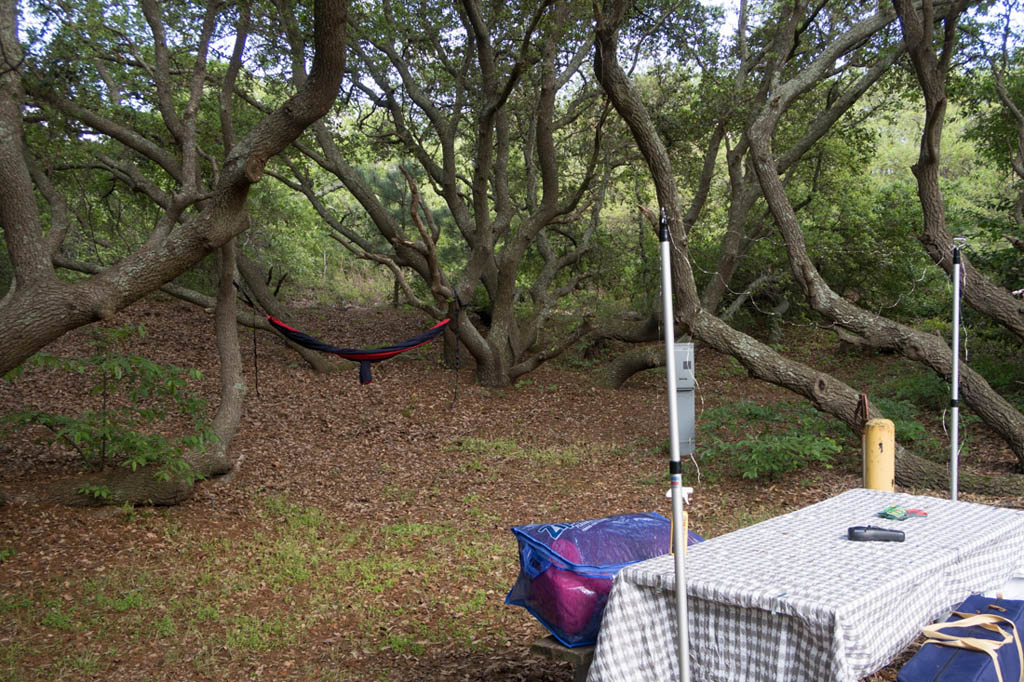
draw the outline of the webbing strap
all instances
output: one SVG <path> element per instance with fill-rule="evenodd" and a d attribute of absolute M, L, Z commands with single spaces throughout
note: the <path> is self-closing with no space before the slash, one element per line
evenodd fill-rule
<path fill-rule="evenodd" d="M 922 627 L 922 632 L 927 639 L 924 644 L 936 644 L 986 653 L 993 661 L 998 682 L 1004 682 L 996 651 L 1010 642 L 1015 642 L 1020 664 L 1020 674 L 1017 682 L 1024 682 L 1024 654 L 1015 624 L 1012 620 L 993 614 L 974 614 L 954 612 L 961 620 L 937 623 Z M 1002 640 L 957 635 L 944 632 L 945 628 L 963 628 L 976 626 L 1002 635 Z M 1000 623 L 1009 624 L 1011 631 L 1009 632 L 1000 627 Z"/>

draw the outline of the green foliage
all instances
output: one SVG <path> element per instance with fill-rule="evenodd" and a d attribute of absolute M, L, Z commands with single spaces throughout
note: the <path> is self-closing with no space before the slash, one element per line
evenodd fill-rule
<path fill-rule="evenodd" d="M 841 451 L 840 445 L 830 438 L 809 433 L 796 433 L 794 428 L 794 432 L 786 432 L 778 435 L 773 434 L 734 445 L 734 455 L 744 478 L 754 479 L 764 475 L 770 478 L 775 478 L 781 474 L 801 469 L 813 463 L 818 463 L 831 466 L 834 455 Z"/>
<path fill-rule="evenodd" d="M 1020 362 L 1020 357 L 1011 351 L 1007 353 L 979 352 L 973 355 L 970 363 L 971 368 L 984 376 L 992 388 L 1001 394 L 1012 398 L 1024 396 L 1024 363 Z"/>
<path fill-rule="evenodd" d="M 109 499 L 112 493 L 108 486 L 92 484 L 86 484 L 76 489 L 77 493 L 93 497 L 94 499 L 104 501 Z"/>
<path fill-rule="evenodd" d="M 341 300 L 354 303 L 375 304 L 385 303 L 394 291 L 394 277 L 385 269 L 360 261 L 347 261 L 330 273 L 325 281 L 325 287 L 316 289 L 315 295 L 322 300 Z"/>
<path fill-rule="evenodd" d="M 904 399 L 875 398 L 873 402 L 885 418 L 891 420 L 894 424 L 896 441 L 902 444 L 925 442 L 931 444 L 935 440 L 929 435 L 925 426 L 917 419 L 919 410 L 911 401 Z"/>
<path fill-rule="evenodd" d="M 712 459 L 719 457 L 730 460 L 744 478 L 755 479 L 762 477 L 774 479 L 783 474 L 817 464 L 830 467 L 834 460 L 833 455 L 838 454 L 842 448 L 831 432 L 832 425 L 812 408 L 802 404 L 777 403 L 767 407 L 742 399 L 738 403 L 706 410 L 701 416 L 700 429 L 707 434 L 700 437 L 708 444 L 703 448 L 706 456 Z M 750 431 L 758 431 L 752 438 Z"/>
<path fill-rule="evenodd" d="M 91 344 L 96 352 L 87 358 L 63 358 L 40 354 L 34 356 L 17 372 L 7 376 L 12 381 L 27 367 L 86 375 L 93 383 L 89 392 L 100 400 L 100 406 L 95 409 L 84 409 L 74 416 L 33 409 L 7 414 L 0 422 L 5 432 L 39 425 L 48 431 L 36 441 L 47 444 L 59 443 L 75 449 L 85 467 L 96 471 L 118 465 L 135 471 L 144 467 L 153 467 L 155 477 L 164 480 L 178 479 L 192 480 L 193 474 L 183 454 L 191 450 L 200 451 L 209 446 L 214 436 L 205 420 L 205 401 L 188 387 L 189 380 L 198 380 L 202 375 L 196 370 L 186 370 L 170 365 L 161 365 L 143 357 L 116 352 L 113 348 L 145 333 L 142 326 L 94 330 Z M 193 425 L 192 432 L 174 439 L 153 430 L 157 424 L 173 414 L 184 415 Z M 105 485 L 89 485 L 81 486 L 78 492 L 103 500 L 109 498 L 111 492 Z"/>
<path fill-rule="evenodd" d="M 883 390 L 893 401 L 907 401 L 921 408 L 936 411 L 940 411 L 948 405 L 950 393 L 948 384 L 934 373 L 907 372 L 883 386 Z"/>

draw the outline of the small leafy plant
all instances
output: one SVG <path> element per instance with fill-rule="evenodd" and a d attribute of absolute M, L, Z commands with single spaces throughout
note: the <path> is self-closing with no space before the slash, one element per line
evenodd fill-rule
<path fill-rule="evenodd" d="M 711 457 L 724 457 L 732 462 L 743 478 L 754 479 L 765 477 L 773 479 L 780 475 L 816 464 L 830 467 L 842 448 L 829 432 L 829 423 L 810 407 L 795 407 L 783 402 L 767 408 L 745 400 L 736 403 L 706 411 L 702 418 L 701 431 L 708 433 L 705 454 Z M 724 440 L 722 434 L 732 439 Z"/>
<path fill-rule="evenodd" d="M 814 463 L 819 463 L 829 467 L 833 461 L 833 456 L 841 451 L 841 447 L 831 438 L 810 433 L 796 433 L 787 432 L 766 434 L 758 438 L 734 444 L 734 457 L 744 478 L 755 479 L 761 476 L 774 478 L 781 474 L 800 469 Z"/>
<path fill-rule="evenodd" d="M 20 368 L 6 377 L 10 382 L 28 368 L 40 368 L 87 375 L 94 381 L 90 393 L 100 397 L 99 409 L 86 409 L 72 416 L 41 410 L 27 410 L 7 415 L 1 421 L 5 432 L 39 425 L 49 432 L 37 441 L 48 444 L 61 443 L 73 449 L 88 470 L 100 471 L 121 465 L 134 471 L 152 465 L 156 477 L 166 481 L 174 477 L 193 480 L 193 472 L 184 457 L 185 451 L 206 449 L 214 437 L 205 419 L 206 402 L 188 387 L 188 381 L 201 379 L 201 373 L 196 369 L 185 370 L 172 365 L 161 365 L 139 356 L 118 352 L 115 348 L 131 338 L 145 336 L 145 327 L 131 325 L 120 328 L 94 330 L 91 344 L 95 352 L 87 358 L 64 358 L 41 354 L 32 357 Z M 153 426 L 173 413 L 186 416 L 194 425 L 193 432 L 177 438 L 170 438 L 154 431 Z M 79 492 L 103 500 L 111 494 L 106 486 L 90 484 L 82 487 Z"/>

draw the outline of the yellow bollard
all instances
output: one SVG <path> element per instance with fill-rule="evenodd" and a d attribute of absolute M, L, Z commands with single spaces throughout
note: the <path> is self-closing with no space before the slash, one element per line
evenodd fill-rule
<path fill-rule="evenodd" d="M 864 487 L 872 489 L 894 492 L 894 471 L 895 437 L 894 425 L 892 421 L 887 419 L 872 419 L 867 422 L 864 429 L 863 450 L 863 471 Z"/>

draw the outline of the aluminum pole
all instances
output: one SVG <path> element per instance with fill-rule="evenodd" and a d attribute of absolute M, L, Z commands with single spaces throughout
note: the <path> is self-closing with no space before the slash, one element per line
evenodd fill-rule
<path fill-rule="evenodd" d="M 663 305 L 666 363 L 668 407 L 670 426 L 670 471 L 672 511 L 672 540 L 675 568 L 679 668 L 681 682 L 689 682 L 689 654 L 687 604 L 684 559 L 687 540 L 684 536 L 683 509 L 682 472 L 678 439 L 679 430 L 676 400 L 676 373 L 674 351 L 674 314 L 672 300 L 671 257 L 667 217 L 663 208 L 661 213 L 659 235 L 661 254 Z"/>
<path fill-rule="evenodd" d="M 951 442 L 950 479 L 951 499 L 956 502 L 958 494 L 958 425 L 959 363 L 960 299 L 961 258 L 959 245 L 953 247 L 953 320 L 952 341 L 953 351 L 951 380 L 952 384 L 951 393 L 951 426 L 950 430 Z"/>

